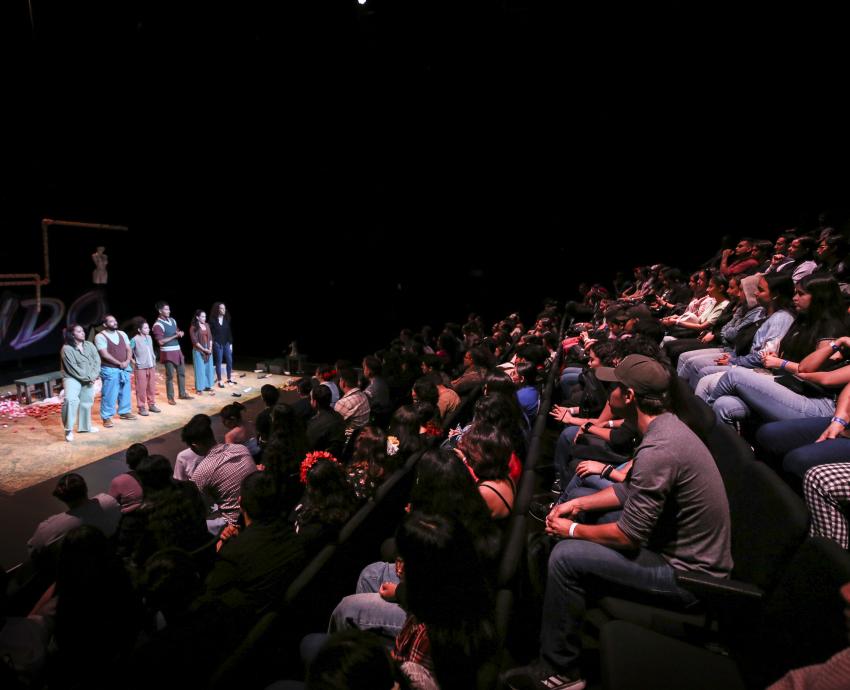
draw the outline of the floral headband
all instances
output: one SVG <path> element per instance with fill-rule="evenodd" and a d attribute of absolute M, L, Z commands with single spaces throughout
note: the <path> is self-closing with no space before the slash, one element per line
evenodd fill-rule
<path fill-rule="evenodd" d="M 307 454 L 301 464 L 300 469 L 300 480 L 302 484 L 306 484 L 308 472 L 317 461 L 321 459 L 326 459 L 337 464 L 339 462 L 333 455 L 326 451 L 314 451 Z"/>
<path fill-rule="evenodd" d="M 388 456 L 394 456 L 398 451 L 400 446 L 400 442 L 398 438 L 394 436 L 387 436 L 387 446 L 386 451 Z"/>

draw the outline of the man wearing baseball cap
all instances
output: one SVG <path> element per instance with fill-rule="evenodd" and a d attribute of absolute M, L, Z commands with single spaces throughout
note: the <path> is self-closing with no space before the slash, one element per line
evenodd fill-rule
<path fill-rule="evenodd" d="M 505 680 L 511 689 L 579 690 L 585 687 L 578 665 L 581 649 L 579 636 L 589 588 L 604 595 L 609 588 L 630 588 L 641 595 L 654 594 L 663 602 L 684 607 L 694 604 L 695 596 L 677 586 L 676 570 L 704 573 L 719 578 L 727 578 L 732 568 L 729 509 L 722 481 L 712 456 L 697 436 L 670 411 L 670 371 L 653 359 L 637 354 L 625 357 L 616 368 L 596 368 L 597 379 L 615 384 L 608 397 L 613 412 L 637 426 L 643 437 L 625 482 L 554 506 L 546 519 L 546 532 L 560 540 L 554 547 L 549 558 L 541 637 L 541 658 L 534 664 L 507 672 Z M 580 515 L 594 511 L 604 512 L 623 510 L 617 523 L 582 525 Z"/>

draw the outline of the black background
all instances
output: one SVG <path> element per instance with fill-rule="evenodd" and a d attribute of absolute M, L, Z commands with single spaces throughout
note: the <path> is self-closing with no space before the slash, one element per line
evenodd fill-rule
<path fill-rule="evenodd" d="M 571 297 L 579 280 L 609 278 L 636 264 L 661 261 L 690 269 L 715 252 L 722 234 L 774 237 L 783 227 L 815 227 L 819 210 L 847 208 L 843 57 L 838 6 L 685 2 L 627 3 L 369 1 L 364 10 L 352 2 L 140 3 L 33 1 L 32 23 L 26 2 L 4 8 L 8 45 L 14 47 L 4 128 L 7 150 L 2 198 L 3 271 L 40 271 L 39 220 L 45 217 L 129 225 L 129 235 L 51 230 L 51 252 L 57 279 L 49 289 L 71 301 L 88 283 L 94 246 L 104 244 L 110 257 L 110 304 L 120 318 L 153 314 L 153 302 L 165 298 L 185 326 L 193 310 L 222 298 L 233 309 L 237 351 L 264 356 L 279 353 L 293 337 L 312 358 L 356 357 L 386 343 L 400 327 L 462 319 L 473 309 L 492 319 L 519 308 L 529 320 L 544 296 Z"/>

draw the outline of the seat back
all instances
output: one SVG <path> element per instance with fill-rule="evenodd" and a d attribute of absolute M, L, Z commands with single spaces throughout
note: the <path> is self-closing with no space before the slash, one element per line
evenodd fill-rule
<path fill-rule="evenodd" d="M 722 478 L 727 494 L 730 498 L 736 494 L 742 483 L 742 473 L 744 466 L 755 461 L 752 449 L 730 425 L 718 423 L 708 431 L 707 445 L 714 459 Z"/>
<path fill-rule="evenodd" d="M 755 585 L 768 592 L 775 586 L 784 569 L 806 537 L 809 517 L 805 504 L 771 469 L 762 463 L 753 461 L 742 464 L 740 470 L 740 484 L 737 490 L 729 496 L 732 538 L 732 554 L 734 562 L 733 577 L 744 582 Z"/>
<path fill-rule="evenodd" d="M 791 669 L 824 662 L 836 653 L 847 647 L 847 632 L 844 602 L 839 591 L 842 586 L 850 582 L 850 554 L 832 540 L 817 537 L 806 539 L 783 572 L 771 597 L 766 603 L 759 639 L 762 652 L 759 656 L 763 666 L 758 680 L 763 686 L 774 681 Z"/>

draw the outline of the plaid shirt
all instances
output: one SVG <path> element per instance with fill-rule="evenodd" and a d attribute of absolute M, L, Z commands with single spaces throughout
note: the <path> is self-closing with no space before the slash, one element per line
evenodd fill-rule
<path fill-rule="evenodd" d="M 333 409 L 344 418 L 347 427 L 354 428 L 359 428 L 368 424 L 370 416 L 370 405 L 368 397 L 357 387 L 351 389 L 342 397 L 337 402 Z"/>
<path fill-rule="evenodd" d="M 409 615 L 396 639 L 392 656 L 399 662 L 411 662 L 421 665 L 433 674 L 434 669 L 431 657 L 430 644 L 425 624 L 419 623 L 413 615 Z"/>
<path fill-rule="evenodd" d="M 191 479 L 203 493 L 209 496 L 218 504 L 223 517 L 231 524 L 236 524 L 240 513 L 239 501 L 242 478 L 256 471 L 256 465 L 246 447 L 240 444 L 219 444 L 198 462 Z"/>

